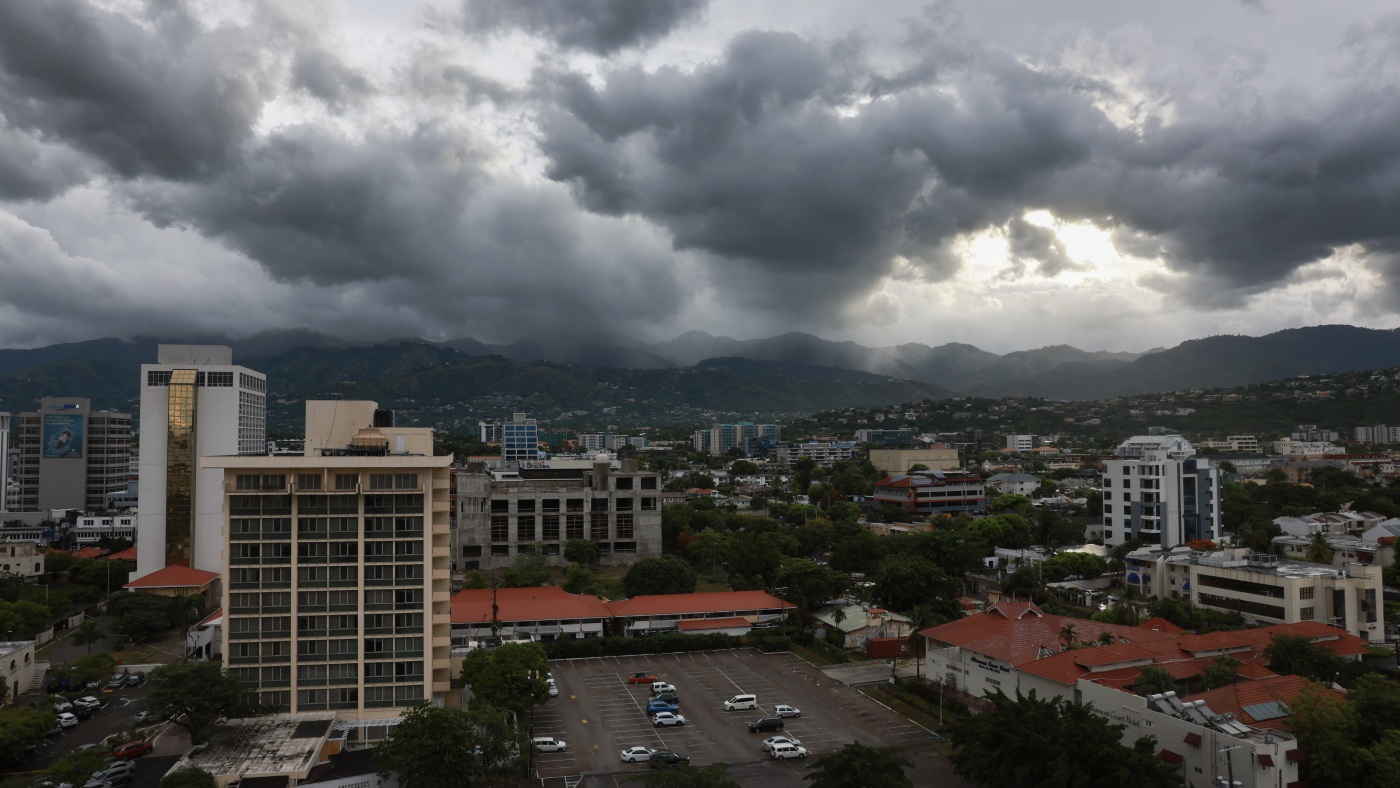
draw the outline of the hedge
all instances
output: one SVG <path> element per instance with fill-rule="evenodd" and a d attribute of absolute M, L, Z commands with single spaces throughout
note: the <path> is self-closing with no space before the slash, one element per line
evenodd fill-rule
<path fill-rule="evenodd" d="M 564 639 L 543 643 L 547 656 L 551 659 L 565 659 L 601 656 L 620 656 L 731 649 L 751 645 L 765 652 L 786 651 L 791 639 L 780 635 L 753 635 L 746 638 L 720 634 L 681 634 L 677 633 L 635 638 L 615 636 L 607 638 Z"/>

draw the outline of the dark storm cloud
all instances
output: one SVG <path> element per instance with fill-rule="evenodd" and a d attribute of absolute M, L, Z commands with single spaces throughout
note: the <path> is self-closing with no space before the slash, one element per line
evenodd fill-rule
<path fill-rule="evenodd" d="M 0 118 L 0 200 L 47 200 L 86 180 L 92 170 L 92 163 L 83 156 L 63 146 L 46 143 L 34 136 L 6 126 Z"/>
<path fill-rule="evenodd" d="M 543 36 L 564 48 L 584 50 L 599 55 L 606 55 L 626 48 L 654 43 L 682 25 L 696 20 L 706 8 L 707 0 L 545 0 L 465 0 L 463 4 L 463 24 L 469 32 L 491 33 L 506 29 L 519 29 L 529 34 Z"/>
<path fill-rule="evenodd" d="M 1046 232 L 1021 221 L 1027 211 L 1044 208 L 1065 220 L 1088 220 L 1113 231 L 1123 246 L 1160 254 L 1174 271 L 1195 275 L 1146 281 L 1209 309 L 1239 306 L 1248 295 L 1285 282 L 1293 271 L 1347 243 L 1376 244 L 1400 236 L 1394 217 L 1400 204 L 1400 98 L 1379 79 L 1353 79 L 1308 112 L 1296 112 L 1283 94 L 1254 106 L 1199 109 L 1185 101 L 1174 123 L 1148 116 L 1139 131 L 1115 126 L 1100 107 L 1125 98 L 1103 82 L 962 41 L 930 40 L 918 59 L 893 75 L 876 74 L 850 47 L 832 46 L 785 33 L 747 33 L 736 38 L 721 58 L 691 70 L 622 68 L 607 72 L 599 88 L 578 74 L 541 74 L 542 148 L 550 158 L 549 176 L 573 186 L 582 205 L 598 213 L 641 215 L 668 228 L 677 247 L 750 262 L 752 272 L 838 278 L 821 306 L 860 300 L 901 255 L 934 280 L 950 272 L 947 242 L 963 233 L 1007 227 L 1013 257 L 1038 261 L 1041 272 L 1051 276 L 1074 265 Z M 797 312 L 810 306 L 774 298 Z"/>
<path fill-rule="evenodd" d="M 100 159 L 117 172 L 128 177 L 149 173 L 172 178 L 190 178 L 220 167 L 251 134 L 251 126 L 271 92 L 261 41 L 244 28 L 200 29 L 176 7 L 168 3 L 153 8 L 149 26 L 76 0 L 7 0 L 0 4 L 0 109 L 11 125 L 59 138 Z"/>
<path fill-rule="evenodd" d="M 660 320 L 679 307 L 681 292 L 665 248 L 607 226 L 613 222 L 580 214 L 557 188 L 534 188 L 486 175 L 479 146 L 462 129 L 428 125 L 404 134 L 383 134 L 353 140 L 323 128 L 304 126 L 278 132 L 216 178 L 198 183 L 132 185 L 129 191 L 135 208 L 158 224 L 188 226 L 249 256 L 280 282 L 327 287 L 362 286 L 383 294 L 386 308 L 398 305 L 418 313 L 424 325 L 443 330 L 468 326 L 498 335 L 563 328 L 581 320 L 619 326 Z"/>
<path fill-rule="evenodd" d="M 342 109 L 368 96 L 372 91 L 370 83 L 364 76 L 345 65 L 339 57 L 324 49 L 309 47 L 297 52 L 292 69 L 292 82 L 295 87 L 302 88 L 334 109 Z"/>
<path fill-rule="evenodd" d="M 958 99 L 922 89 L 869 100 L 872 86 L 857 46 L 814 42 L 789 33 L 750 32 L 735 39 L 721 59 L 692 71 L 623 69 L 610 72 L 599 89 L 573 74 L 540 77 L 557 110 L 542 114 L 542 148 L 551 159 L 550 176 L 573 186 L 582 204 L 602 213 L 642 215 L 667 227 L 677 247 L 752 262 L 751 273 L 826 280 L 813 289 L 823 307 L 862 297 L 903 256 L 926 278 L 943 278 L 956 266 L 944 245 L 961 232 L 1006 223 L 1028 209 L 1022 199 L 1027 188 L 1088 157 L 1089 145 L 1111 134 L 1100 114 L 1061 81 L 1013 70 L 1001 79 L 979 75 L 967 78 L 977 89 Z M 1035 252 L 1056 271 L 1066 266 L 1064 258 L 1047 256 L 1042 242 Z M 810 306 L 782 298 L 794 312 Z"/>

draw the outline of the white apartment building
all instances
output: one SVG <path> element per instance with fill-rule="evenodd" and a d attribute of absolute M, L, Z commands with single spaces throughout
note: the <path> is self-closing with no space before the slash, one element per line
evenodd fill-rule
<path fill-rule="evenodd" d="M 9 511 L 8 495 L 10 482 L 10 471 L 11 467 L 10 450 L 11 415 L 5 412 L 0 412 L 0 513 Z"/>
<path fill-rule="evenodd" d="M 1263 444 L 1254 436 L 1235 435 L 1237 436 L 1228 436 L 1223 440 L 1207 440 L 1198 442 L 1199 447 L 1231 452 L 1249 454 L 1258 454 L 1263 452 Z"/>
<path fill-rule="evenodd" d="M 1039 446 L 1039 440 L 1038 436 L 1029 434 L 1009 434 L 1005 436 L 1005 448 L 1020 452 L 1028 452 Z"/>
<path fill-rule="evenodd" d="M 780 443 L 774 448 L 771 457 L 780 468 L 790 469 L 797 460 L 803 456 L 810 457 L 819 467 L 829 467 L 839 461 L 854 459 L 857 453 L 857 446 L 853 441 L 810 441 L 798 443 Z"/>
<path fill-rule="evenodd" d="M 1290 624 L 1300 622 L 1317 622 L 1333 625 L 1370 642 L 1384 642 L 1384 615 L 1380 567 L 1356 562 L 1339 566 L 1282 560 L 1270 554 L 1252 554 L 1245 547 L 1200 554 L 1181 547 L 1166 551 L 1144 548 L 1129 555 L 1125 580 L 1146 595 L 1186 599 L 1199 606 L 1238 612 L 1248 621 L 1264 624 Z"/>
<path fill-rule="evenodd" d="M 1195 458 L 1194 447 L 1180 435 L 1136 436 L 1121 444 L 1115 456 L 1104 461 L 1103 492 L 1104 544 L 1112 546 L 1137 538 L 1168 548 L 1199 539 L 1217 540 L 1221 532 L 1221 487 L 1220 470 L 1207 460 Z"/>
<path fill-rule="evenodd" d="M 224 554 L 228 557 L 223 599 L 223 655 L 230 670 L 256 688 L 262 702 L 282 706 L 289 712 L 334 711 L 363 725 L 392 724 L 403 708 L 426 699 L 441 703 L 448 696 L 451 676 L 459 667 L 450 656 L 450 570 L 448 566 L 451 456 L 394 455 L 387 452 L 390 442 L 374 427 L 364 427 L 340 453 L 321 448 L 311 456 L 235 456 L 204 458 L 203 466 L 222 474 Z"/>
<path fill-rule="evenodd" d="M 141 396 L 138 527 L 140 549 L 136 577 L 144 576 L 169 565 L 188 566 L 221 574 L 226 566 L 223 553 L 223 473 L 219 468 L 200 466 L 201 457 L 266 455 L 266 377 L 262 373 L 233 364 L 232 351 L 228 346 L 159 345 L 157 363 L 141 366 Z"/>
<path fill-rule="evenodd" d="M 133 514 L 118 514 L 114 515 L 86 515 L 78 517 L 70 534 L 79 546 L 95 546 L 103 538 L 124 539 L 135 543 L 137 538 L 137 516 Z"/>

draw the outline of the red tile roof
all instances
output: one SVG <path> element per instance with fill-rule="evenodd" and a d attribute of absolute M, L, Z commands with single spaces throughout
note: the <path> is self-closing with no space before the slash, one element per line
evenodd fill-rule
<path fill-rule="evenodd" d="M 556 620 L 603 619 L 612 615 L 602 601 L 596 597 L 582 594 L 571 594 L 558 587 L 547 586 L 531 588 L 502 588 L 494 591 L 494 601 L 496 608 L 495 620 L 502 622 Z M 492 619 L 493 589 L 464 589 L 452 596 L 451 622 L 455 624 L 474 624 L 489 623 Z"/>
<path fill-rule="evenodd" d="M 637 617 L 734 612 L 752 610 L 780 610 L 795 609 L 794 605 L 762 591 L 732 591 L 728 592 L 705 592 L 699 593 L 639 596 L 630 599 L 607 603 L 612 615 L 618 617 Z"/>
<path fill-rule="evenodd" d="M 1043 613 L 1036 605 L 1026 602 L 1001 602 L 982 612 L 922 631 L 923 635 L 938 641 L 960 646 L 1010 663 L 1016 666 L 1039 659 L 1043 651 L 1057 653 L 1065 649 L 1060 637 L 1061 628 L 1073 624 L 1076 640 L 1094 642 L 1104 631 L 1112 634 L 1117 642 L 1123 645 L 1174 639 L 1172 634 Z"/>
<path fill-rule="evenodd" d="M 107 556 L 108 560 L 122 560 L 133 561 L 137 560 L 137 547 L 135 546 Z"/>
<path fill-rule="evenodd" d="M 97 558 L 102 556 L 103 552 L 101 548 L 89 546 L 80 549 L 73 552 L 72 556 L 76 558 Z"/>
<path fill-rule="evenodd" d="M 1235 673 L 1243 679 L 1268 679 L 1276 676 L 1263 662 L 1263 652 L 1275 634 L 1286 633 L 1307 636 L 1327 645 L 1340 656 L 1366 653 L 1366 642 L 1340 629 L 1314 621 L 1203 635 L 1183 634 L 1164 628 L 1125 627 L 1042 613 L 1035 605 L 1024 602 L 1000 603 L 982 612 L 920 632 L 927 637 L 1008 662 L 1018 670 L 1069 686 L 1082 677 L 1107 686 L 1126 687 L 1136 682 L 1141 669 L 1149 665 L 1161 668 L 1178 680 L 1199 675 L 1212 662 L 1225 652 L 1242 663 Z M 1067 650 L 1059 637 L 1063 627 L 1073 624 L 1076 641 L 1086 645 Z M 1102 631 L 1112 633 L 1116 642 L 1104 645 L 1094 643 Z"/>
<path fill-rule="evenodd" d="M 1181 698 L 1183 702 L 1203 700 L 1212 711 L 1218 714 L 1229 712 L 1242 722 L 1256 728 L 1288 729 L 1287 716 L 1256 721 L 1244 708 L 1278 700 L 1290 705 L 1308 681 L 1295 675 L 1275 676 L 1255 681 L 1245 681 Z M 1329 689 L 1339 699 L 1345 697 L 1343 692 Z"/>
<path fill-rule="evenodd" d="M 751 623 L 748 619 L 739 617 L 723 618 L 686 619 L 679 622 L 677 626 L 680 631 L 696 631 L 745 628 L 751 628 Z"/>
<path fill-rule="evenodd" d="M 171 565 L 129 582 L 122 587 L 130 589 L 143 588 L 202 588 L 220 576 L 216 573 L 183 566 Z"/>
<path fill-rule="evenodd" d="M 1165 619 L 1159 617 L 1155 617 L 1142 622 L 1138 626 L 1141 628 L 1174 633 L 1182 633 L 1184 629 Z"/>

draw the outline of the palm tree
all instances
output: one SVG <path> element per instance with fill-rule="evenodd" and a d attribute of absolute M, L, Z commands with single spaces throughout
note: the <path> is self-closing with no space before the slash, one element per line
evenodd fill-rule
<path fill-rule="evenodd" d="M 1075 625 L 1072 623 L 1066 623 L 1061 629 L 1059 633 L 1059 639 L 1066 648 L 1071 648 L 1074 644 L 1076 640 Z"/>
<path fill-rule="evenodd" d="M 1323 532 L 1319 530 L 1313 536 L 1305 551 L 1305 560 L 1314 563 L 1331 563 L 1333 555 L 1333 548 L 1327 540 Z"/>
<path fill-rule="evenodd" d="M 1106 631 L 1102 631 L 1098 637 L 1097 642 L 1101 645 L 1113 645 L 1116 641 L 1116 637 L 1112 632 Z"/>
<path fill-rule="evenodd" d="M 910 652 L 915 656 L 916 672 L 916 681 L 921 678 L 921 664 L 926 654 L 927 640 L 924 636 L 920 635 L 920 631 L 940 623 L 941 616 L 929 605 L 918 605 L 910 612 L 911 630 L 908 641 Z"/>
<path fill-rule="evenodd" d="M 170 597 L 167 612 L 170 624 L 174 627 L 180 629 L 182 637 L 182 648 L 188 650 L 188 634 L 190 626 L 198 621 L 204 610 L 204 597 L 200 593 Z"/>
<path fill-rule="evenodd" d="M 74 629 L 72 636 L 73 642 L 78 645 L 87 645 L 89 657 L 92 653 L 92 646 L 97 642 L 106 639 L 107 635 L 98 629 L 99 622 L 98 618 L 89 618 L 85 617 L 82 623 Z"/>

